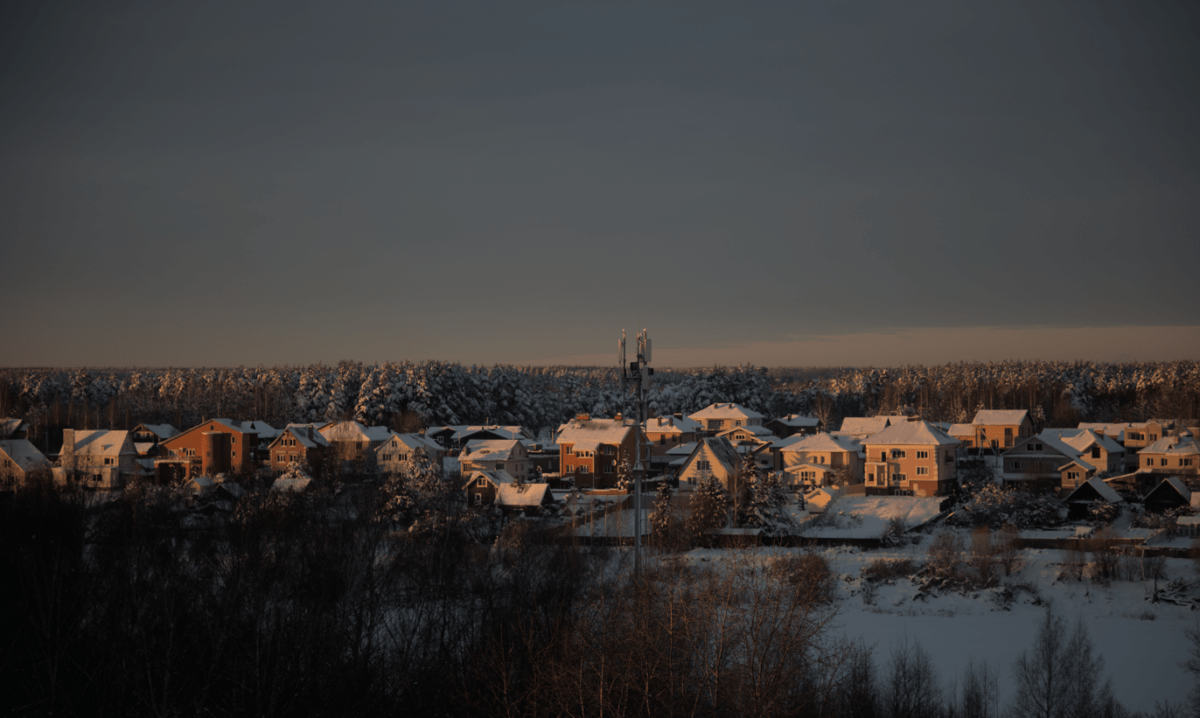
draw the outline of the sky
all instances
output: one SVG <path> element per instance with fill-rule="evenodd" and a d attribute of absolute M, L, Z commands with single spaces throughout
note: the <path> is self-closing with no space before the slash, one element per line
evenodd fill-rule
<path fill-rule="evenodd" d="M 0 366 L 217 366 L 438 359 L 484 364 L 614 364 L 620 330 L 650 329 L 658 365 L 874 366 L 1014 359 L 1174 360 L 1200 358 L 1200 8 L 1191 3 L 1067 2 L 453 2 L 14 2 L 0 10 Z"/>

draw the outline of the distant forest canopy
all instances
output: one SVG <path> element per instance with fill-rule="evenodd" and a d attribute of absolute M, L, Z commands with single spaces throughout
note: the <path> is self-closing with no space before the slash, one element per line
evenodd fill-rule
<path fill-rule="evenodd" d="M 181 430 L 212 417 L 262 420 L 272 425 L 348 418 L 410 432 L 424 426 L 485 423 L 526 426 L 536 432 L 556 426 L 580 412 L 609 417 L 623 410 L 624 393 L 615 367 L 571 367 L 468 366 L 439 361 L 372 364 L 344 361 L 334 365 L 192 369 L 0 369 L 0 414 L 27 418 L 34 442 L 44 443 L 63 428 L 131 428 L 140 423 L 171 423 Z M 766 368 L 750 366 L 655 370 L 650 398 L 652 414 L 690 413 L 716 402 L 736 402 L 771 417 L 797 413 L 817 416 L 834 429 L 843 417 L 913 412 L 929 420 L 968 423 L 979 408 L 1032 410 L 1035 426 L 1073 426 L 1080 421 L 1137 421 L 1149 418 L 1188 419 L 1200 416 L 1200 362 L 1118 363 L 1012 361 L 889 368 Z"/>

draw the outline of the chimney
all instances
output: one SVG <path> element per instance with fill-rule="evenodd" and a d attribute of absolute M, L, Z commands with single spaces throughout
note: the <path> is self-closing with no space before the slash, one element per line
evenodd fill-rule
<path fill-rule="evenodd" d="M 70 456 L 74 454 L 75 446 L 75 429 L 69 428 L 64 430 L 63 435 L 63 444 L 61 452 L 61 456 Z"/>
<path fill-rule="evenodd" d="M 576 421 L 584 422 L 590 420 L 590 415 L 586 413 L 579 413 L 576 417 Z"/>
<path fill-rule="evenodd" d="M 663 424 L 663 416 L 662 418 L 661 416 L 657 418 L 657 425 L 661 427 Z"/>

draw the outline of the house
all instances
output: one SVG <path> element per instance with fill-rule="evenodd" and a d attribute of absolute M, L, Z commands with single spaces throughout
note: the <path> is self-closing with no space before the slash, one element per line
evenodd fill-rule
<path fill-rule="evenodd" d="M 690 419 L 699 423 L 704 430 L 711 435 L 740 426 L 761 426 L 764 418 L 762 414 L 746 408 L 736 403 L 716 403 L 689 415 Z"/>
<path fill-rule="evenodd" d="M 703 430 L 702 425 L 696 420 L 680 416 L 656 417 L 649 419 L 643 424 L 643 430 L 650 445 L 651 458 L 663 456 L 671 449 L 680 445 L 695 442 Z"/>
<path fill-rule="evenodd" d="M 1158 473 L 1169 473 L 1178 475 L 1195 476 L 1200 474 L 1200 447 L 1190 433 L 1186 431 L 1178 436 L 1165 436 L 1137 452 L 1139 466 L 1139 470 Z"/>
<path fill-rule="evenodd" d="M 1036 435 L 1016 440 L 1014 446 L 1002 454 L 1002 480 L 1005 484 L 1034 488 L 1051 488 L 1074 489 L 1081 482 L 1098 473 L 1119 473 L 1123 464 L 1124 449 L 1111 438 L 1088 429 L 1046 429 Z"/>
<path fill-rule="evenodd" d="M 84 430 L 64 429 L 63 444 L 59 457 L 59 466 L 67 481 L 79 481 L 90 487 L 109 489 L 122 488 L 126 482 L 139 474 L 140 469 L 136 461 L 137 455 L 129 430 Z"/>
<path fill-rule="evenodd" d="M 619 480 L 619 469 L 622 461 L 628 462 L 631 468 L 638 463 L 636 447 L 640 446 L 644 457 L 649 443 L 637 424 L 626 424 L 620 417 L 613 419 L 595 419 L 586 414 L 581 414 L 561 427 L 557 440 L 560 450 L 560 461 L 561 473 L 564 477 L 573 476 L 576 487 L 599 489 L 615 487 Z"/>
<path fill-rule="evenodd" d="M 921 496 L 939 496 L 949 494 L 958 484 L 955 456 L 960 443 L 935 425 L 915 417 L 891 423 L 888 427 L 864 440 L 866 494 L 899 494 Z"/>
<path fill-rule="evenodd" d="M 269 465 L 272 470 L 278 472 L 286 472 L 298 466 L 310 466 L 315 470 L 324 466 L 330 450 L 330 444 L 314 424 L 288 424 L 267 447 Z"/>
<path fill-rule="evenodd" d="M 180 433 L 176 428 L 169 424 L 140 424 L 130 431 L 135 444 L 140 443 L 157 445 L 159 443 L 175 436 Z"/>
<path fill-rule="evenodd" d="M 494 505 L 506 512 L 521 512 L 527 515 L 538 515 L 555 504 L 549 485 L 543 482 L 532 483 L 519 481 L 504 471 L 486 471 L 481 470 L 472 472 L 464 488 L 469 506 L 479 506 Z"/>
<path fill-rule="evenodd" d="M 46 457 L 27 439 L 0 439 L 0 488 L 11 487 L 24 484 L 29 473 L 38 469 L 48 469 L 50 464 Z"/>
<path fill-rule="evenodd" d="M 365 473 L 375 470 L 376 450 L 393 435 L 391 430 L 382 426 L 369 427 L 352 420 L 333 423 L 320 428 L 319 432 L 330 444 L 329 454 L 333 461 L 337 462 L 341 470 L 359 473 Z"/>
<path fill-rule="evenodd" d="M 804 494 L 805 505 L 805 509 L 812 513 L 823 513 L 832 502 L 840 495 L 840 491 L 836 489 L 824 488 L 817 488 Z"/>
<path fill-rule="evenodd" d="M 826 433 L 796 437 L 780 444 L 775 448 L 777 469 L 787 471 L 795 467 L 805 466 L 799 479 L 819 479 L 810 485 L 826 485 L 826 474 L 843 475 L 848 479 L 838 483 L 862 483 L 864 478 L 863 463 L 860 454 L 861 447 L 855 440 L 844 437 L 836 437 Z"/>
<path fill-rule="evenodd" d="M 681 491 L 691 491 L 709 476 L 714 477 L 730 491 L 736 485 L 742 462 L 733 444 L 723 437 L 705 437 L 698 442 L 692 452 L 681 466 L 678 478 Z"/>
<path fill-rule="evenodd" d="M 160 482 L 170 480 L 172 476 L 177 480 L 198 475 L 213 476 L 220 473 L 249 474 L 257 468 L 258 435 L 253 432 L 246 431 L 241 423 L 228 419 L 221 418 L 208 420 L 159 443 L 168 453 L 168 457 L 155 460 L 155 472 Z"/>
<path fill-rule="evenodd" d="M 1192 492 L 1182 479 L 1177 476 L 1167 477 L 1144 497 L 1143 502 L 1146 511 L 1160 513 L 1170 509 L 1191 505 L 1192 499 Z"/>
<path fill-rule="evenodd" d="M 382 473 L 400 473 L 409 471 L 413 466 L 412 462 L 417 450 L 424 450 L 431 464 L 440 470 L 445 452 L 439 443 L 425 435 L 410 433 L 401 434 L 393 433 L 390 438 L 376 449 L 376 464 Z"/>
<path fill-rule="evenodd" d="M 1148 447 L 1166 436 L 1172 427 L 1170 422 L 1158 420 L 1152 420 L 1144 422 L 1132 422 L 1124 430 L 1125 435 L 1123 444 L 1127 450 L 1139 450 L 1132 453 L 1140 453 L 1140 449 Z"/>
<path fill-rule="evenodd" d="M 795 435 L 812 435 L 824 431 L 824 422 L 816 417 L 797 414 L 790 414 L 783 417 L 766 421 L 763 425 L 781 439 L 785 439 Z"/>
<path fill-rule="evenodd" d="M 976 434 L 974 448 L 989 448 L 996 450 L 1012 448 L 1017 440 L 1033 435 L 1033 426 L 1027 410 L 1000 410 L 980 409 L 972 422 Z"/>
<path fill-rule="evenodd" d="M 524 443 L 518 440 L 472 440 L 467 443 L 458 456 L 461 471 L 464 475 L 477 471 L 502 471 L 515 478 L 523 481 L 528 479 L 530 464 Z"/>

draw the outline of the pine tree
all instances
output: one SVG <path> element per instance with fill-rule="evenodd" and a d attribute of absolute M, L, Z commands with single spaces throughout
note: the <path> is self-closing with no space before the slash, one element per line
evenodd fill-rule
<path fill-rule="evenodd" d="M 652 537 L 664 543 L 669 542 L 674 531 L 674 524 L 672 508 L 671 491 L 669 484 L 664 481 L 658 487 L 649 518 L 650 532 Z"/>
<path fill-rule="evenodd" d="M 726 524 L 731 503 L 729 495 L 719 480 L 710 475 L 700 481 L 698 486 L 692 494 L 689 506 L 689 511 L 685 526 L 692 542 L 700 541 L 705 534 Z"/>

